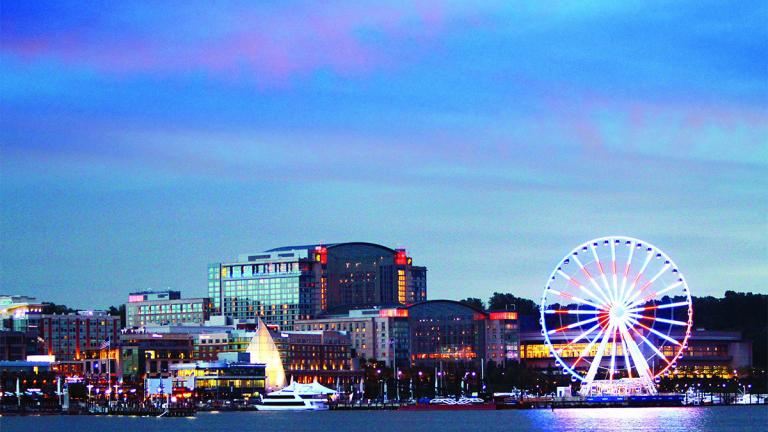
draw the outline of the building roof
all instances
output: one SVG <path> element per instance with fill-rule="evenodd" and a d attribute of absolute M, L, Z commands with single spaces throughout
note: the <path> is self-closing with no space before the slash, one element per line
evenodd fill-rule
<path fill-rule="evenodd" d="M 267 250 L 264 252 L 277 252 L 295 250 L 314 250 L 318 247 L 327 247 L 334 246 L 337 244 L 311 244 L 309 245 L 283 246 Z"/>
<path fill-rule="evenodd" d="M 386 246 L 379 244 L 367 242 L 345 242 L 341 243 L 315 244 L 306 245 L 286 246 L 270 249 L 264 252 L 275 252 L 295 250 L 314 250 L 318 247 L 324 247 L 328 249 L 342 246 L 357 245 L 366 245 L 373 246 L 385 249 L 394 253 L 395 250 Z"/>
<path fill-rule="evenodd" d="M 409 305 L 407 307 L 409 310 L 413 308 L 427 307 L 431 305 L 443 305 L 451 307 L 462 307 L 473 311 L 481 314 L 487 317 L 488 313 L 485 311 L 468 304 L 453 300 L 443 299 L 437 299 L 435 300 L 429 300 Z"/>

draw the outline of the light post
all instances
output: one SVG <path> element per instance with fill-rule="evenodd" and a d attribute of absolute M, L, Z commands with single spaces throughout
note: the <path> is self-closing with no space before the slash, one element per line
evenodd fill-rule
<path fill-rule="evenodd" d="M 86 387 L 88 391 L 88 398 L 89 406 L 91 403 L 91 393 L 94 386 L 93 384 L 88 384 Z"/>
<path fill-rule="evenodd" d="M 400 379 L 401 371 L 398 370 L 395 375 L 396 395 L 396 399 L 399 403 L 400 399 L 400 387 L 399 383 Z"/>
<path fill-rule="evenodd" d="M 422 371 L 418 371 L 418 375 L 419 379 L 418 382 L 418 387 L 421 388 L 423 372 Z M 412 395 L 412 398 L 415 400 L 419 399 L 414 395 Z"/>

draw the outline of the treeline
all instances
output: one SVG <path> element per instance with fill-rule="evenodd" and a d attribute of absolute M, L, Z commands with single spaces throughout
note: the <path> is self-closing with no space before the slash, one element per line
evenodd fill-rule
<path fill-rule="evenodd" d="M 694 328 L 703 328 L 709 330 L 734 331 L 741 331 L 745 340 L 752 341 L 753 358 L 754 366 L 764 368 L 768 365 L 768 295 L 763 294 L 741 293 L 727 290 L 723 298 L 716 298 L 711 296 L 703 297 L 692 297 L 694 316 L 693 315 Z"/>
<path fill-rule="evenodd" d="M 764 368 L 768 367 L 768 295 L 730 291 L 726 291 L 723 298 L 717 298 L 712 296 L 700 297 L 692 297 L 694 316 L 694 328 L 717 331 L 741 331 L 744 339 L 752 342 L 754 366 Z M 528 299 L 517 297 L 511 294 L 495 292 L 486 302 L 478 298 L 467 298 L 459 301 L 474 307 L 490 310 L 517 310 L 521 316 L 528 315 L 535 316 L 539 314 L 538 303 Z"/>
<path fill-rule="evenodd" d="M 58 304 L 50 302 L 42 302 L 42 314 L 64 314 L 75 313 L 79 311 L 79 309 L 74 309 L 62 304 Z M 119 316 L 121 319 L 121 327 L 125 327 L 126 321 L 125 305 L 124 304 L 117 306 L 111 306 L 106 310 L 110 316 Z"/>

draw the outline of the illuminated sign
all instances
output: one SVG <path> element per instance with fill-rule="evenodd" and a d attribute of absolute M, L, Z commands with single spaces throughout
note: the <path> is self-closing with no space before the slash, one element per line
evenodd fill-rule
<path fill-rule="evenodd" d="M 490 312 L 490 319 L 493 320 L 517 320 L 518 318 L 518 313 L 516 312 Z"/>
<path fill-rule="evenodd" d="M 315 255 L 314 253 L 315 261 L 320 263 L 324 265 L 327 264 L 327 248 L 321 246 L 317 246 L 315 249 Z"/>
<path fill-rule="evenodd" d="M 406 309 L 383 309 L 379 311 L 379 317 L 387 318 L 390 317 L 400 317 L 404 318 L 408 317 L 408 310 Z"/>
<path fill-rule="evenodd" d="M 27 361 L 32 362 L 42 362 L 53 363 L 56 361 L 54 355 L 28 355 L 27 357 Z"/>
<path fill-rule="evenodd" d="M 395 260 L 395 264 L 398 265 L 407 265 L 408 263 L 408 258 L 406 254 L 406 250 L 404 249 L 399 249 L 397 250 L 396 251 Z"/>

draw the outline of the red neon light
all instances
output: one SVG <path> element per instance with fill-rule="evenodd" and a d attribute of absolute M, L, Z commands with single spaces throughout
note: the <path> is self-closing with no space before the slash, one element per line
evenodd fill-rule
<path fill-rule="evenodd" d="M 407 265 L 408 263 L 408 257 L 407 257 L 405 249 L 399 249 L 396 251 L 395 260 L 395 264 L 398 265 Z"/>
<path fill-rule="evenodd" d="M 490 319 L 493 320 L 517 320 L 518 318 L 518 313 L 516 312 L 490 312 Z"/>
<path fill-rule="evenodd" d="M 327 264 L 327 247 L 317 246 L 315 249 L 315 261 L 320 263 L 324 265 Z"/>

